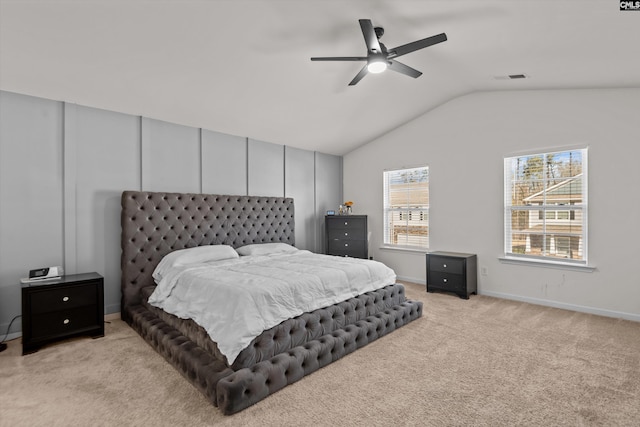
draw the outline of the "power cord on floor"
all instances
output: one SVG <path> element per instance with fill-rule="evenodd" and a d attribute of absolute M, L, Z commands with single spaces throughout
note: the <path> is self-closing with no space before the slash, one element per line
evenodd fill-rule
<path fill-rule="evenodd" d="M 14 321 L 20 317 L 22 316 L 20 315 L 18 315 L 14 317 L 10 322 L 6 332 L 5 335 L 1 341 L 0 339 L 0 352 L 1 352 L 7 349 L 7 344 L 4 342 L 8 335 L 12 325 Z"/>

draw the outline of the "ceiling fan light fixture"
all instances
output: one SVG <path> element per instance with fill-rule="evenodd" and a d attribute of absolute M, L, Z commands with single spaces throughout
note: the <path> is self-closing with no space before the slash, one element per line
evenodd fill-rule
<path fill-rule="evenodd" d="M 387 68 L 387 62 L 383 60 L 375 60 L 377 61 L 372 61 L 368 63 L 367 68 L 368 72 L 375 74 L 381 73 L 385 71 Z"/>
<path fill-rule="evenodd" d="M 331 57 L 311 57 L 311 61 L 366 61 L 366 63 L 348 85 L 353 86 L 369 73 L 376 74 L 384 72 L 387 68 L 393 71 L 414 78 L 418 78 L 423 73 L 396 60 L 396 58 L 421 49 L 446 41 L 447 37 L 445 33 L 439 34 L 389 49 L 379 40 L 384 33 L 383 27 L 374 27 L 370 19 L 360 19 L 359 22 L 367 49 L 367 56 Z"/>

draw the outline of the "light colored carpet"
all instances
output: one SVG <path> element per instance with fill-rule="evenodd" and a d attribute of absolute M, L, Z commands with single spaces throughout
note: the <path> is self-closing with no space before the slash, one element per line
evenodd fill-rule
<path fill-rule="evenodd" d="M 21 339 L 10 341 L 8 350 L 0 354 L 0 427 L 9 426 L 326 426 L 391 426 L 412 425 L 433 426 L 640 426 L 640 323 L 602 317 L 481 296 L 465 300 L 449 294 L 427 294 L 421 285 L 406 284 L 408 297 L 424 301 L 423 317 L 288 387 L 240 413 L 226 418 L 127 325 L 117 318 L 106 325 L 106 337 L 98 339 L 80 338 L 48 346 L 33 355 L 21 356 Z"/>

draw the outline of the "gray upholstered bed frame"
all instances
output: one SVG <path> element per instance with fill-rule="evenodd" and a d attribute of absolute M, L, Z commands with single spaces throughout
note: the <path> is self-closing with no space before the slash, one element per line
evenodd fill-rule
<path fill-rule="evenodd" d="M 237 247 L 254 243 L 281 242 L 294 244 L 294 206 L 291 198 L 125 191 L 122 195 L 121 236 L 122 299 L 121 316 L 152 346 L 227 415 L 237 412 L 330 363 L 422 315 L 422 302 L 406 300 L 403 285 L 395 284 L 286 321 L 259 336 L 240 354 L 231 367 L 216 350 L 215 342 L 204 346 L 198 327 L 167 314 L 156 312 L 144 302 L 144 289 L 155 285 L 151 274 L 163 256 L 174 250 L 204 245 L 225 244 Z"/>

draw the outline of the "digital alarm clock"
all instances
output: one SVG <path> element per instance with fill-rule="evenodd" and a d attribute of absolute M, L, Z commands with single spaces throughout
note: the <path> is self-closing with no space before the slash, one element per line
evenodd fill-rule
<path fill-rule="evenodd" d="M 36 269 L 29 271 L 29 280 L 42 280 L 54 278 L 59 278 L 63 273 L 62 267 L 58 266 L 49 267 Z"/>

